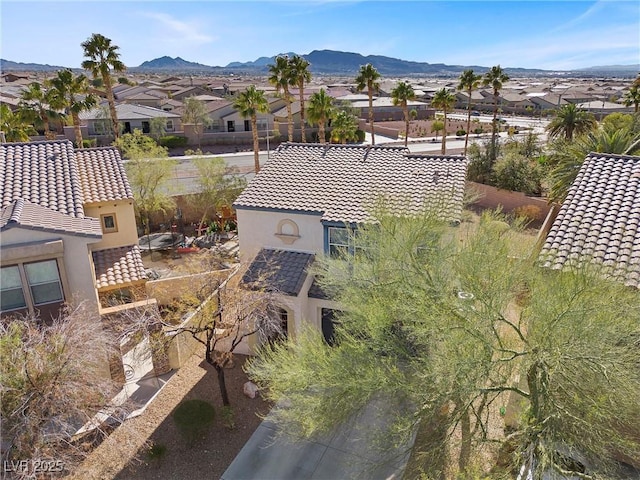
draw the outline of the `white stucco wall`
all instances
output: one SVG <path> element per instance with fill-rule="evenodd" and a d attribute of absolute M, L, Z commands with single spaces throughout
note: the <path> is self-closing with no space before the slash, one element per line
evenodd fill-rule
<path fill-rule="evenodd" d="M 319 254 L 324 253 L 323 226 L 320 221 L 321 215 L 297 214 L 285 212 L 273 212 L 253 210 L 237 209 L 238 227 L 238 237 L 240 253 L 240 260 L 244 262 L 251 260 L 262 247 Z M 287 220 L 293 222 L 297 225 L 299 238 L 289 237 L 278 237 L 278 224 L 282 225 L 283 233 L 288 234 L 293 233 L 292 225 Z M 286 243 L 292 239 L 292 243 Z"/>
<path fill-rule="evenodd" d="M 10 249 L 12 257 L 16 257 L 21 247 L 25 246 L 25 252 L 30 243 L 48 241 L 63 240 L 63 261 L 64 271 L 60 272 L 66 301 L 71 301 L 72 299 L 87 300 L 96 306 L 97 312 L 98 299 L 95 287 L 95 280 L 91 263 L 88 245 L 97 240 L 93 238 L 66 235 L 16 228 L 12 228 L 2 233 L 2 243 L 0 248 L 5 249 L 11 246 L 15 247 Z M 44 259 L 33 255 L 33 249 L 28 249 L 30 256 L 14 261 L 18 263 Z M 11 265 L 12 261 L 3 262 L 3 265 Z"/>

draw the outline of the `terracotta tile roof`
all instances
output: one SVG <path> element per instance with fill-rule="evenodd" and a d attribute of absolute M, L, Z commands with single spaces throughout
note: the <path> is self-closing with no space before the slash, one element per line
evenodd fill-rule
<path fill-rule="evenodd" d="M 313 254 L 283 250 L 261 249 L 249 266 L 242 278 L 242 283 L 252 289 L 271 288 L 278 292 L 288 295 L 295 296 L 299 294 L 307 275 L 306 270 L 315 258 Z"/>
<path fill-rule="evenodd" d="M 93 259 L 96 277 L 96 288 L 101 289 L 107 289 L 116 288 L 144 280 L 147 278 L 139 247 L 135 245 L 126 246 L 96 251 L 92 252 Z"/>
<path fill-rule="evenodd" d="M 572 262 L 594 261 L 606 268 L 606 273 L 622 281 L 626 285 L 640 288 L 640 157 L 592 153 L 587 156 L 549 233 L 540 254 L 541 263 L 548 267 L 560 269 Z"/>
<path fill-rule="evenodd" d="M 0 207 L 5 207 L 16 199 L 20 198 L 58 212 L 74 217 L 84 218 L 83 199 L 78 168 L 75 159 L 72 143 L 68 141 L 44 141 L 25 143 L 10 143 L 0 144 Z"/>
<path fill-rule="evenodd" d="M 234 203 L 237 208 L 301 211 L 321 215 L 323 220 L 328 221 L 357 223 L 370 220 L 381 198 L 388 207 L 408 214 L 417 213 L 425 208 L 435 208 L 446 220 L 460 220 L 467 165 L 466 158 L 458 156 L 411 155 L 406 148 L 399 147 L 305 144 L 282 144 L 273 154 L 271 158 Z"/>
<path fill-rule="evenodd" d="M 83 149 L 76 150 L 75 155 L 80 177 L 81 185 L 85 203 L 91 203 L 115 200 L 133 199 L 133 193 L 130 186 L 119 151 L 114 147 L 105 147 L 101 148 Z"/>
<path fill-rule="evenodd" d="M 99 239 L 103 236 L 99 219 L 89 218 L 78 218 L 63 214 L 22 199 L 17 199 L 2 209 L 0 215 L 0 231 L 5 231 L 11 228 L 19 227 L 25 229 L 50 232 L 69 233 L 77 235 L 93 237 Z"/>

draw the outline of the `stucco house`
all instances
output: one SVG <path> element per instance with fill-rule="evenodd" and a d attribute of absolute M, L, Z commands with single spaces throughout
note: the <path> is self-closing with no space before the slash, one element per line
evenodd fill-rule
<path fill-rule="evenodd" d="M 539 257 L 541 265 L 559 270 L 569 265 L 592 263 L 604 267 L 603 273 L 633 288 L 640 288 L 640 157 L 608 154 L 590 153 L 586 158 L 564 202 L 547 235 Z"/>
<path fill-rule="evenodd" d="M 240 259 L 249 265 L 242 282 L 250 288 L 274 288 L 282 295 L 281 316 L 287 333 L 294 336 L 306 322 L 323 331 L 326 339 L 330 341 L 333 329 L 332 318 L 339 306 L 325 295 L 308 272 L 308 268 L 318 256 L 329 255 L 343 249 L 352 250 L 348 229 L 355 229 L 364 222 L 375 221 L 374 212 L 380 198 L 408 213 L 420 211 L 426 208 L 439 208 L 441 216 L 452 221 L 460 221 L 467 165 L 466 157 L 457 156 L 417 155 L 402 147 L 285 143 L 272 153 L 270 159 L 234 203 L 237 212 Z"/>
<path fill-rule="evenodd" d="M 56 316 L 64 302 L 85 301 L 95 313 L 97 319 L 118 309 L 129 308 L 132 290 L 146 282 L 146 275 L 137 241 L 132 192 L 118 150 L 112 147 L 76 150 L 69 141 L 0 144 L 0 194 L 1 316 L 26 313 L 39 314 L 43 320 Z"/>
<path fill-rule="evenodd" d="M 165 129 L 168 134 L 181 131 L 182 128 L 180 115 L 158 108 L 142 105 L 121 103 L 116 106 L 116 112 L 121 128 L 124 133 L 130 133 L 137 128 L 144 133 L 150 133 L 151 120 L 155 118 L 161 118 L 165 120 Z M 110 131 L 111 127 L 110 120 L 105 117 L 105 112 L 103 108 L 94 108 L 94 109 L 80 113 L 81 124 L 87 129 L 87 132 L 90 137 L 103 137 L 107 138 L 112 137 Z"/>

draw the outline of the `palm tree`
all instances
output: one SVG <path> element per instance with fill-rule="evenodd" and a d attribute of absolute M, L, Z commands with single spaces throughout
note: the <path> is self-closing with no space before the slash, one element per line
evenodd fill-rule
<path fill-rule="evenodd" d="M 289 86 L 292 84 L 289 60 L 288 56 L 284 55 L 280 55 L 276 57 L 274 64 L 268 66 L 270 75 L 268 79 L 270 83 L 276 87 L 278 93 L 282 92 L 282 95 L 286 102 L 288 125 L 288 141 L 293 143 L 294 128 L 291 104 L 292 102 L 292 98 L 289 91 Z"/>
<path fill-rule="evenodd" d="M 257 90 L 255 86 L 251 85 L 247 90 L 237 95 L 233 105 L 243 118 L 249 117 L 251 122 L 251 127 L 253 139 L 254 159 L 255 173 L 258 173 L 260 169 L 259 158 L 259 141 L 257 127 L 257 113 L 267 113 L 269 110 L 269 105 L 263 90 Z"/>
<path fill-rule="evenodd" d="M 42 127 L 45 138 L 50 138 L 51 134 L 49 127 L 49 119 L 59 117 L 59 114 L 50 108 L 48 96 L 48 93 L 39 82 L 34 82 L 29 85 L 27 89 L 22 92 L 20 104 L 20 109 L 29 114 L 34 114 L 35 127 Z"/>
<path fill-rule="evenodd" d="M 504 83 L 508 81 L 509 77 L 499 65 L 493 67 L 487 72 L 486 72 L 483 78 L 483 85 L 491 87 L 493 91 L 494 101 L 491 144 L 490 157 L 491 163 L 495 162 L 497 153 L 496 147 L 497 145 L 497 133 L 498 127 L 497 118 L 498 108 L 499 92 L 502 88 Z"/>
<path fill-rule="evenodd" d="M 463 71 L 459 78 L 459 83 L 457 87 L 458 90 L 466 92 L 468 97 L 467 106 L 467 120 L 465 142 L 463 155 L 467 155 L 468 138 L 469 138 L 471 119 L 471 103 L 473 90 L 478 88 L 482 79 L 481 75 L 476 75 L 472 69 L 468 69 Z"/>
<path fill-rule="evenodd" d="M 634 83 L 630 89 L 625 95 L 623 99 L 624 105 L 628 107 L 634 104 L 634 112 L 638 114 L 640 103 L 640 84 Z"/>
<path fill-rule="evenodd" d="M 436 108 L 442 109 L 444 114 L 444 132 L 442 138 L 442 143 L 441 154 L 444 155 L 446 154 L 447 121 L 447 115 L 450 109 L 452 109 L 456 102 L 456 98 L 454 94 L 444 88 L 442 88 L 435 93 L 433 98 L 431 102 L 431 105 Z"/>
<path fill-rule="evenodd" d="M 298 88 L 299 92 L 301 127 L 301 140 L 304 144 L 306 142 L 305 129 L 305 115 L 304 92 L 304 86 L 305 82 L 310 82 L 311 78 L 311 74 L 309 70 L 310 63 L 305 59 L 298 55 L 296 55 L 289 59 L 290 77 L 291 82 Z"/>
<path fill-rule="evenodd" d="M 326 142 L 325 135 L 325 127 L 327 120 L 331 118 L 334 110 L 333 100 L 326 92 L 323 88 L 318 92 L 312 94 L 309 100 L 308 116 L 311 124 L 318 124 L 318 134 L 319 142 L 322 144 Z"/>
<path fill-rule="evenodd" d="M 371 63 L 361 66 L 359 73 L 355 80 L 357 85 L 356 86 L 357 90 L 360 91 L 367 89 L 369 104 L 368 115 L 370 128 L 371 130 L 372 144 L 375 145 L 374 123 L 373 100 L 373 92 L 379 90 L 379 80 L 381 76 L 375 67 L 373 67 Z"/>
<path fill-rule="evenodd" d="M 575 135 L 585 134 L 591 131 L 596 127 L 597 123 L 594 117 L 591 113 L 585 111 L 578 108 L 575 104 L 569 103 L 560 108 L 553 119 L 546 128 L 552 138 L 556 138 L 561 135 L 567 140 L 571 141 Z"/>
<path fill-rule="evenodd" d="M 6 142 L 25 142 L 29 141 L 29 136 L 38 134 L 34 128 L 24 116 L 22 111 L 12 112 L 10 108 L 5 104 L 0 104 L 0 132 L 4 133 Z"/>
<path fill-rule="evenodd" d="M 334 114 L 332 121 L 332 130 L 331 135 L 332 141 L 338 142 L 344 144 L 348 141 L 357 139 L 357 133 L 358 125 L 357 118 L 349 112 L 341 110 Z"/>
<path fill-rule="evenodd" d="M 75 133 L 77 147 L 82 149 L 83 141 L 81 130 L 79 114 L 83 111 L 91 109 L 97 105 L 97 99 L 94 95 L 88 94 L 88 80 L 86 76 L 82 74 L 75 76 L 70 69 L 57 71 L 57 76 L 47 81 L 47 86 L 49 87 L 51 107 L 59 109 L 64 109 L 66 113 L 71 115 Z"/>
<path fill-rule="evenodd" d="M 111 68 L 115 72 L 123 72 L 127 69 L 122 61 L 120 61 L 119 47 L 112 44 L 110 39 L 100 34 L 93 33 L 90 38 L 81 44 L 84 50 L 84 55 L 87 59 L 81 63 L 82 68 L 91 72 L 94 78 L 101 78 L 105 88 L 108 101 L 115 139 L 119 139 L 120 131 L 115 106 L 115 102 L 111 78 Z"/>
<path fill-rule="evenodd" d="M 416 98 L 415 93 L 411 85 L 406 82 L 401 81 L 397 85 L 391 92 L 392 101 L 394 105 L 402 107 L 404 115 L 406 127 L 405 128 L 405 148 L 408 144 L 409 126 L 410 118 L 408 108 L 408 102 Z"/>

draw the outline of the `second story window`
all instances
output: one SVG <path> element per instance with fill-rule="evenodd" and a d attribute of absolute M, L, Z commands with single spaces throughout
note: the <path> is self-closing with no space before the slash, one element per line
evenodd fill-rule
<path fill-rule="evenodd" d="M 113 233 L 118 231 L 116 217 L 114 213 L 105 214 L 101 215 L 102 229 L 103 233 Z"/>
<path fill-rule="evenodd" d="M 330 256 L 335 257 L 346 255 L 349 251 L 350 238 L 349 238 L 350 234 L 346 227 L 328 227 L 328 252 Z"/>

